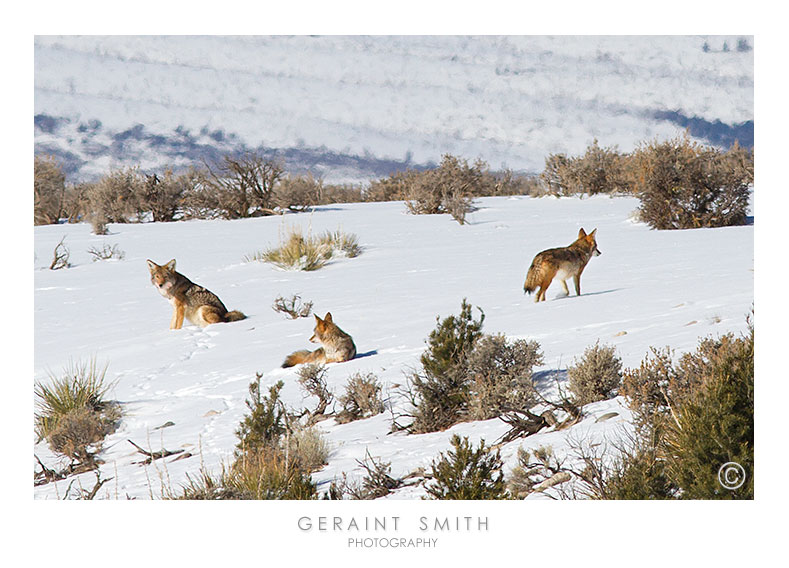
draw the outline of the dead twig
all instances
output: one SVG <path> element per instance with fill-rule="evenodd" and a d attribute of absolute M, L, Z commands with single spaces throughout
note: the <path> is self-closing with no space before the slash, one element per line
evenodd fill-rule
<path fill-rule="evenodd" d="M 139 465 L 146 465 L 150 464 L 154 461 L 162 458 L 183 453 L 185 450 L 181 449 L 181 450 L 172 451 L 164 449 L 160 451 L 152 452 L 147 451 L 142 448 L 130 440 L 126 440 L 130 443 L 136 448 L 137 448 L 138 452 L 148 457 L 147 459 L 141 462 L 135 462 Z"/>

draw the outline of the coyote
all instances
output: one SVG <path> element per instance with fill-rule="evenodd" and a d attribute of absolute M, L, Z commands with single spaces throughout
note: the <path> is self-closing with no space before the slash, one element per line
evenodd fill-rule
<path fill-rule="evenodd" d="M 327 313 L 323 319 L 315 315 L 316 323 L 313 336 L 309 340 L 314 343 L 319 343 L 323 346 L 315 351 L 301 350 L 288 355 L 282 365 L 283 369 L 302 363 L 315 362 L 320 363 L 343 362 L 353 359 L 356 354 L 356 347 L 351 337 L 337 326 L 333 321 L 331 313 Z"/>
<path fill-rule="evenodd" d="M 247 318 L 244 314 L 238 311 L 228 311 L 218 297 L 207 289 L 195 284 L 181 274 L 175 271 L 175 258 L 161 266 L 148 259 L 147 263 L 150 271 L 152 284 L 156 287 L 163 297 L 168 299 L 174 308 L 170 329 L 181 329 L 184 317 L 194 324 L 203 327 L 213 323 L 238 321 Z"/>
<path fill-rule="evenodd" d="M 587 235 L 582 227 L 579 232 L 577 240 L 567 247 L 562 247 L 545 250 L 536 255 L 528 271 L 524 287 L 524 293 L 530 294 L 539 288 L 535 302 L 544 301 L 546 291 L 555 276 L 559 278 L 566 294 L 569 295 L 566 279 L 572 275 L 577 295 L 580 295 L 580 278 L 583 271 L 592 256 L 597 256 L 601 254 L 597 247 L 595 237 L 596 229 Z"/>

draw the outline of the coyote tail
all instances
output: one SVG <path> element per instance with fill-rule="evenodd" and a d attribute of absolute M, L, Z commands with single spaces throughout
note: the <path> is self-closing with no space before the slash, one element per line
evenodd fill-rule
<path fill-rule="evenodd" d="M 225 317 L 225 322 L 232 322 L 239 321 L 244 319 L 248 316 L 237 310 L 226 312 Z"/>
<path fill-rule="evenodd" d="M 299 364 L 323 360 L 322 359 L 324 355 L 324 348 L 320 348 L 314 351 L 300 350 L 292 353 L 286 357 L 281 367 L 284 368 L 292 367 Z"/>
<path fill-rule="evenodd" d="M 532 294 L 536 290 L 539 285 L 540 269 L 534 261 L 528 270 L 526 280 L 524 284 L 524 293 Z"/>

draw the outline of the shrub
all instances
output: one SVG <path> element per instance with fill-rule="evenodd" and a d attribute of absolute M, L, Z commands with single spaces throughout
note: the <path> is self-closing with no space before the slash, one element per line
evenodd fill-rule
<path fill-rule="evenodd" d="M 660 143 L 656 141 L 640 145 L 632 157 L 636 191 L 641 201 L 639 213 L 641 219 L 655 229 L 680 229 L 706 227 L 716 227 L 745 224 L 750 191 L 749 185 L 753 183 L 753 154 L 736 145 L 725 152 L 693 142 L 686 136 Z"/>
<path fill-rule="evenodd" d="M 308 473 L 319 469 L 328 462 L 329 450 L 329 446 L 319 430 L 314 427 L 305 427 L 303 428 L 298 428 L 286 438 L 285 447 L 285 451 L 289 460 L 293 460 L 301 470 Z"/>
<path fill-rule="evenodd" d="M 141 219 L 145 212 L 142 198 L 144 191 L 144 177 L 135 167 L 112 171 L 94 183 L 85 185 L 85 194 L 88 218 L 97 219 L 100 223 L 125 223 Z"/>
<path fill-rule="evenodd" d="M 478 500 L 487 499 L 506 499 L 508 496 L 502 471 L 503 464 L 498 449 L 494 453 L 482 440 L 475 451 L 466 436 L 462 439 L 457 435 L 453 435 L 451 442 L 454 450 L 449 450 L 446 455 L 442 452 L 439 459 L 431 464 L 433 482 L 426 487 L 428 495 L 434 499 Z"/>
<path fill-rule="evenodd" d="M 179 175 L 174 174 L 172 169 L 168 167 L 161 176 L 154 174 L 145 176 L 145 181 L 143 185 L 142 207 L 151 213 L 153 222 L 167 222 L 174 221 L 182 207 L 185 198 L 194 188 L 197 183 L 197 174 L 195 170 L 190 170 Z"/>
<path fill-rule="evenodd" d="M 584 193 L 591 195 L 603 193 L 631 192 L 632 181 L 629 174 L 627 156 L 619 153 L 616 147 L 601 148 L 596 139 L 587 148 L 583 156 L 569 157 L 563 154 L 549 155 L 546 159 L 545 168 L 540 178 L 546 190 L 555 195 L 573 195 Z"/>
<path fill-rule="evenodd" d="M 532 378 L 533 367 L 542 363 L 542 356 L 539 351 L 539 344 L 534 341 L 518 340 L 510 342 L 502 335 L 483 335 L 475 344 L 466 361 L 467 374 L 471 383 L 468 404 L 470 418 L 474 420 L 484 420 L 500 416 L 505 411 L 531 408 L 536 403 Z"/>
<path fill-rule="evenodd" d="M 677 364 L 672 363 L 669 351 L 661 353 L 653 349 L 653 357 L 644 361 L 638 370 L 626 370 L 623 389 L 637 417 L 638 441 L 642 447 L 653 448 L 659 462 L 655 469 L 661 469 L 673 494 L 686 498 L 706 499 L 753 498 L 753 394 L 754 390 L 753 359 L 754 334 L 751 326 L 749 336 L 737 338 L 730 334 L 714 339 L 702 339 L 695 351 L 683 355 Z M 742 466 L 747 474 L 746 484 L 731 492 L 718 482 L 718 469 L 725 463 L 733 461 Z"/>
<path fill-rule="evenodd" d="M 600 346 L 598 341 L 595 345 L 587 348 L 584 352 L 582 359 L 568 369 L 569 387 L 575 398 L 575 403 L 581 406 L 601 400 L 611 399 L 615 396 L 621 381 L 621 360 L 617 355 L 613 346 Z"/>
<path fill-rule="evenodd" d="M 57 223 L 63 215 L 66 189 L 65 184 L 65 176 L 59 163 L 53 157 L 35 156 L 34 161 L 34 225 L 40 225 Z"/>
<path fill-rule="evenodd" d="M 463 299 L 460 316 L 451 316 L 439 321 L 437 328 L 430 333 L 427 348 L 420 358 L 422 369 L 410 373 L 408 394 L 414 407 L 412 424 L 407 428 L 412 432 L 418 433 L 442 430 L 464 420 L 482 420 L 500 416 L 505 412 L 524 410 L 536 404 L 532 375 L 533 366 L 543 363 L 538 342 L 522 340 L 508 341 L 504 335 L 487 335 L 481 332 L 484 316 L 482 309 L 478 320 L 473 319 L 470 305 Z"/>
<path fill-rule="evenodd" d="M 321 268 L 331 259 L 337 257 L 347 257 L 351 258 L 359 255 L 362 250 L 355 235 L 344 233 L 341 229 L 334 232 L 326 232 L 317 237 L 310 235 L 304 236 L 300 228 L 292 227 L 287 230 L 287 234 L 283 242 L 282 237 L 280 246 L 246 256 L 247 261 L 262 261 L 272 263 L 284 269 L 311 271 Z"/>
<path fill-rule="evenodd" d="M 93 262 L 105 260 L 123 260 L 125 257 L 125 252 L 119 249 L 117 244 L 112 245 L 111 247 L 105 243 L 101 248 L 95 247 L 91 247 L 87 252 L 92 255 Z"/>
<path fill-rule="evenodd" d="M 681 497 L 689 499 L 754 499 L 754 351 L 753 328 L 749 337 L 721 341 L 712 357 L 708 358 L 692 395 L 680 400 L 676 406 L 674 420 L 669 422 L 666 437 L 666 460 L 667 476 L 681 491 Z M 735 491 L 723 488 L 718 478 L 719 468 L 729 462 L 734 462 L 743 467 L 746 475 L 745 483 Z"/>
<path fill-rule="evenodd" d="M 294 462 L 288 460 L 280 449 L 274 448 L 265 448 L 243 454 L 229 467 L 223 467 L 219 477 L 215 477 L 203 469 L 197 479 L 188 476 L 189 484 L 183 488 L 182 494 L 176 498 L 186 500 L 295 500 L 314 499 L 317 495 L 316 487 L 306 473 Z"/>
<path fill-rule="evenodd" d="M 302 212 L 322 202 L 323 196 L 323 181 L 319 178 L 317 179 L 311 174 L 297 176 L 291 175 L 280 180 L 277 190 L 276 200 L 278 205 L 283 208 L 296 212 Z"/>
<path fill-rule="evenodd" d="M 282 165 L 275 161 L 270 161 L 253 153 L 247 153 L 236 157 L 227 155 L 214 165 L 208 165 L 198 173 L 199 179 L 189 196 L 188 205 L 191 211 L 200 211 L 203 216 L 209 211 L 222 218 L 233 219 L 272 214 L 276 205 L 276 187 L 284 172 Z"/>
<path fill-rule="evenodd" d="M 281 381 L 270 387 L 268 396 L 261 396 L 260 387 L 261 374 L 257 374 L 255 379 L 249 386 L 250 397 L 246 402 L 250 412 L 244 418 L 236 432 L 239 439 L 234 460 L 229 468 L 223 468 L 221 476 L 217 479 L 202 471 L 200 479 L 192 480 L 181 498 L 190 499 L 313 499 L 317 496 L 316 487 L 311 481 L 310 473 L 326 462 L 328 448 L 318 432 L 310 428 L 294 427 L 295 419 L 289 415 L 278 395 L 285 384 Z"/>
<path fill-rule="evenodd" d="M 315 410 L 311 411 L 305 409 L 301 416 L 306 415 L 308 424 L 313 424 L 318 421 L 330 417 L 326 414 L 326 410 L 332 402 L 334 398 L 333 394 L 328 388 L 326 380 L 327 371 L 325 365 L 318 363 L 308 363 L 300 367 L 298 371 L 298 381 L 305 392 L 312 396 L 318 398 L 318 404 Z"/>
<path fill-rule="evenodd" d="M 336 417 L 338 423 L 346 423 L 356 420 L 367 418 L 385 412 L 384 404 L 381 398 L 382 387 L 374 373 L 361 374 L 357 372 L 349 378 L 345 388 L 345 393 L 338 398 L 342 408 Z"/>
<path fill-rule="evenodd" d="M 464 224 L 465 214 L 472 210 L 472 195 L 488 193 L 481 186 L 489 181 L 484 175 L 488 168 L 482 161 L 470 167 L 466 161 L 448 154 L 443 156 L 438 168 L 418 173 L 412 174 L 406 189 L 406 206 L 409 213 L 416 214 L 431 214 L 450 213 L 460 224 Z"/>
<path fill-rule="evenodd" d="M 284 313 L 292 319 L 296 319 L 302 317 L 307 317 L 311 316 L 313 303 L 311 302 L 302 302 L 300 295 L 294 295 L 287 299 L 282 296 L 278 296 L 275 300 L 272 309 L 277 312 Z"/>
<path fill-rule="evenodd" d="M 519 447 L 517 453 L 517 464 L 512 470 L 507 481 L 507 489 L 515 499 L 523 499 L 531 493 L 537 491 L 541 491 L 567 481 L 570 479 L 569 472 L 564 466 L 563 461 L 558 460 L 551 447 L 542 446 L 530 451 Z M 565 492 L 561 492 L 560 496 L 565 496 Z"/>
<path fill-rule="evenodd" d="M 56 270 L 64 268 L 68 268 L 71 266 L 69 262 L 70 254 L 70 250 L 64 245 L 65 235 L 58 243 L 53 251 L 53 259 L 50 265 L 50 270 Z"/>
<path fill-rule="evenodd" d="M 469 384 L 464 366 L 468 354 L 481 334 L 484 313 L 480 310 L 480 320 L 473 320 L 471 306 L 463 299 L 460 316 L 449 316 L 443 320 L 437 319 L 438 327 L 430 333 L 427 342 L 429 348 L 420 356 L 423 372 L 412 372 L 411 383 L 414 390 L 415 400 L 414 420 L 410 427 L 412 432 L 426 432 L 442 430 L 460 421 L 467 407 Z"/>
<path fill-rule="evenodd" d="M 121 416 L 120 407 L 115 403 L 105 400 L 106 395 L 113 385 L 105 382 L 106 366 L 102 369 L 97 368 L 95 360 L 85 364 L 73 363 L 65 369 L 61 377 L 50 376 L 50 385 L 36 384 L 34 392 L 37 400 L 37 410 L 35 414 L 35 431 L 38 441 L 46 439 L 50 448 L 55 452 L 69 457 L 73 463 L 89 467 L 95 467 L 95 455 L 100 452 L 104 438 L 116 429 Z"/>
<path fill-rule="evenodd" d="M 286 410 L 278 395 L 285 384 L 280 380 L 269 389 L 269 396 L 261 396 L 260 387 L 260 381 L 263 375 L 257 374 L 256 380 L 251 382 L 249 386 L 250 398 L 245 402 L 250 412 L 245 416 L 236 432 L 239 442 L 237 446 L 237 453 L 253 452 L 260 448 L 278 445 L 281 437 L 286 431 Z"/>

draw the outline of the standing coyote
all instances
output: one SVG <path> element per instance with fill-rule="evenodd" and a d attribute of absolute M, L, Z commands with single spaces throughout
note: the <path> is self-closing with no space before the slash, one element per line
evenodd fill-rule
<path fill-rule="evenodd" d="M 314 343 L 319 343 L 323 346 L 315 351 L 301 350 L 288 355 L 282 365 L 283 369 L 302 363 L 315 362 L 320 363 L 343 362 L 353 359 L 356 354 L 356 347 L 351 337 L 337 326 L 333 321 L 331 313 L 327 313 L 323 319 L 315 315 L 316 323 L 313 336 L 309 340 Z"/>
<path fill-rule="evenodd" d="M 203 327 L 213 323 L 238 321 L 247 318 L 244 314 L 238 311 L 228 311 L 218 297 L 207 289 L 195 284 L 181 274 L 175 271 L 175 258 L 161 266 L 150 260 L 147 261 L 151 276 L 151 281 L 161 294 L 170 301 L 174 308 L 170 329 L 181 329 L 184 317 L 194 324 Z"/>
<path fill-rule="evenodd" d="M 582 227 L 579 232 L 577 240 L 567 247 L 562 247 L 545 250 L 536 255 L 528 271 L 524 287 L 524 293 L 530 294 L 539 288 L 535 302 L 544 301 L 546 291 L 555 276 L 559 278 L 566 294 L 569 295 L 566 279 L 572 275 L 577 295 L 580 295 L 580 278 L 583 271 L 592 256 L 597 256 L 601 254 L 597 247 L 595 237 L 596 229 L 587 235 Z"/>

